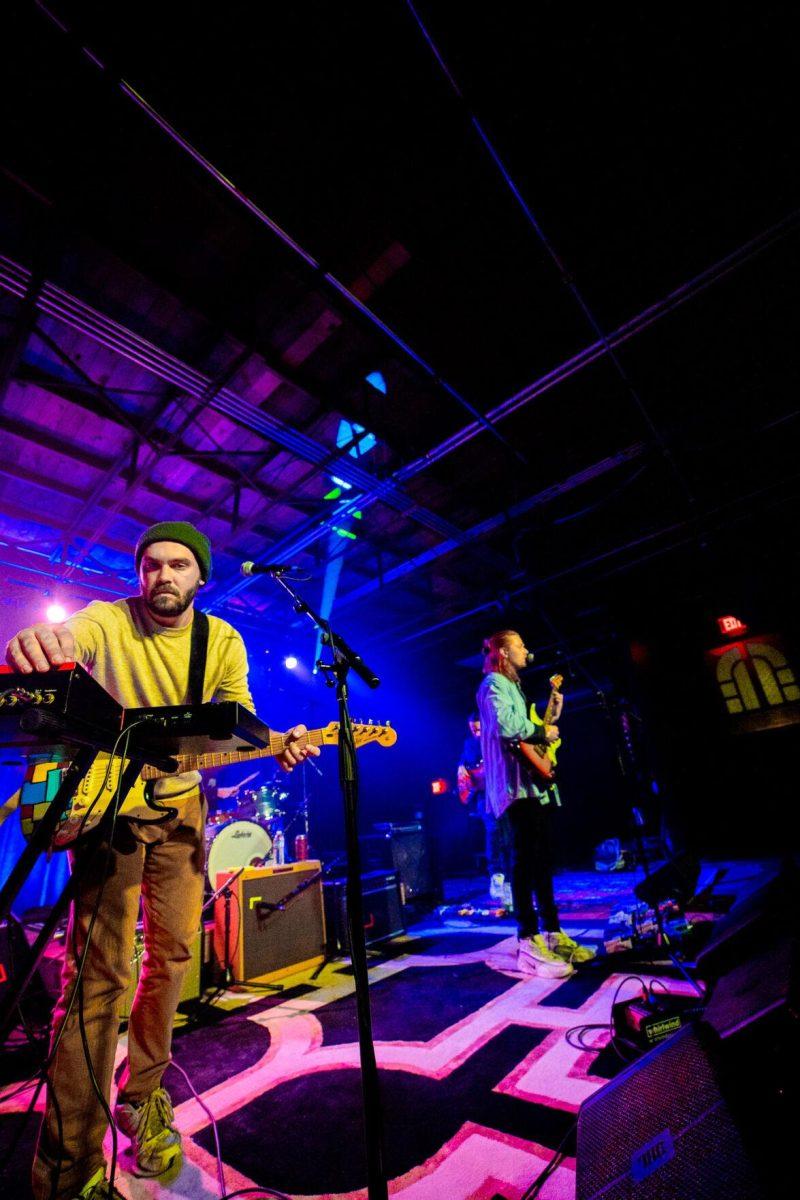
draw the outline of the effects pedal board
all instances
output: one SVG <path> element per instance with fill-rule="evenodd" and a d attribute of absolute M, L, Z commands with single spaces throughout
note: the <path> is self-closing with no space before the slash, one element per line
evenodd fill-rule
<path fill-rule="evenodd" d="M 640 995 L 614 1004 L 612 1010 L 612 1023 L 615 1038 L 639 1050 L 648 1051 L 687 1024 L 703 1016 L 704 1002 L 696 993 L 690 994 L 663 993 L 649 994 L 643 991 Z"/>

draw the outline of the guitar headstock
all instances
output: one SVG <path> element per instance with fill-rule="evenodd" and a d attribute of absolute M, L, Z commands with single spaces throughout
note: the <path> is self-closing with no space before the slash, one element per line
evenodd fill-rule
<path fill-rule="evenodd" d="M 551 689 L 561 692 L 564 679 L 563 675 L 559 674 L 555 674 L 549 678 L 549 682 Z"/>
<path fill-rule="evenodd" d="M 366 723 L 360 722 L 353 722 L 353 735 L 356 748 L 368 743 L 373 742 L 385 747 L 393 746 L 397 740 L 397 732 L 389 723 L 383 724 L 375 724 L 371 721 Z M 322 745 L 337 745 L 339 741 L 340 726 L 338 722 L 330 722 L 327 726 L 320 730 Z"/>

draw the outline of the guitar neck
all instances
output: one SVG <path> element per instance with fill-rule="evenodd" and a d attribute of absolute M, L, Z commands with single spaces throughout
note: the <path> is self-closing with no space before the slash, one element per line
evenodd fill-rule
<path fill-rule="evenodd" d="M 554 687 L 551 692 L 543 718 L 543 725 L 545 726 L 553 724 L 553 720 L 552 720 L 555 703 L 556 690 Z"/>
<path fill-rule="evenodd" d="M 259 749 L 212 753 L 197 755 L 179 755 L 175 756 L 179 764 L 178 773 L 215 767 L 218 768 L 226 765 L 279 755 L 284 750 L 289 739 L 288 735 L 270 731 L 269 746 Z M 320 745 L 324 744 L 326 729 L 309 730 L 294 741 L 301 747 L 307 745 Z M 140 776 L 146 780 L 166 777 L 173 773 L 164 771 L 150 765 L 144 765 Z"/>

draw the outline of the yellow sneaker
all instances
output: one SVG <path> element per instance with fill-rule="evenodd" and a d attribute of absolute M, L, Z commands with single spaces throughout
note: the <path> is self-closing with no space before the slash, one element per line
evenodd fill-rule
<path fill-rule="evenodd" d="M 101 1167 L 91 1178 L 76 1195 L 75 1200 L 124 1200 L 124 1198 L 116 1188 L 112 1188 L 109 1182 L 105 1177 L 105 1167 Z"/>
<path fill-rule="evenodd" d="M 163 1087 L 158 1087 L 140 1104 L 120 1103 L 115 1107 L 114 1116 L 117 1126 L 131 1141 L 131 1149 L 136 1165 L 134 1173 L 146 1177 L 155 1177 L 168 1173 L 177 1175 L 182 1165 L 181 1135 L 174 1125 L 174 1112 L 169 1095 Z"/>
<path fill-rule="evenodd" d="M 523 973 L 546 978 L 566 978 L 573 973 L 574 967 L 551 950 L 546 940 L 546 935 L 538 934 L 532 937 L 519 939 L 517 962 L 518 968 Z"/>
<path fill-rule="evenodd" d="M 582 964 L 594 958 L 596 954 L 596 949 L 585 945 L 581 945 L 562 931 L 548 933 L 544 935 L 552 952 L 564 961 L 574 964 Z"/>

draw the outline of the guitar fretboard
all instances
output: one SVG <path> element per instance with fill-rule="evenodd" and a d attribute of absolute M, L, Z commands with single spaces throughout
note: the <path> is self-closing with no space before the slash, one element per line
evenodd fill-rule
<path fill-rule="evenodd" d="M 222 766 L 280 754 L 285 748 L 289 740 L 288 736 L 280 733 L 270 733 L 269 746 L 262 749 L 248 749 L 237 751 L 208 753 L 199 755 L 179 755 L 175 756 L 179 764 L 178 773 Z M 324 745 L 327 729 L 311 730 L 294 740 L 298 746 L 313 745 Z M 141 775 L 143 779 L 164 778 L 168 773 L 147 764 L 142 770 Z"/>

